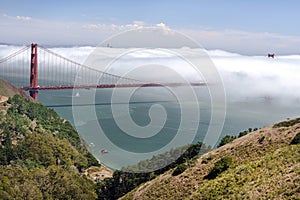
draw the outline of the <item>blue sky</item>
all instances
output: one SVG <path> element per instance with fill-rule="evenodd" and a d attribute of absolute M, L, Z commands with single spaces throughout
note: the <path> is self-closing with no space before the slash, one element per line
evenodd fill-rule
<path fill-rule="evenodd" d="M 29 0 L 25 1 L 17 0 L 0 0 L 0 25 L 2 30 L 0 34 L 1 42 L 22 44 L 34 40 L 43 44 L 56 45 L 81 45 L 88 44 L 93 45 L 97 44 L 110 35 L 134 26 L 129 26 L 136 24 L 143 27 L 161 24 L 168 28 L 180 31 L 196 39 L 206 47 L 210 49 L 221 49 L 248 54 L 263 53 L 269 50 L 284 54 L 289 53 L 299 53 L 296 48 L 300 43 L 300 24 L 298 20 L 300 16 L 300 1 L 293 0 L 281 1 L 265 1 L 253 0 L 249 1 L 235 0 L 191 0 L 183 1 L 159 0 L 143 1 L 133 0 L 123 1 L 119 0 L 101 1 L 92 0 L 88 1 L 45 1 Z M 257 49 L 256 45 L 264 45 L 263 49 Z M 115 25 L 113 31 L 111 25 Z"/>

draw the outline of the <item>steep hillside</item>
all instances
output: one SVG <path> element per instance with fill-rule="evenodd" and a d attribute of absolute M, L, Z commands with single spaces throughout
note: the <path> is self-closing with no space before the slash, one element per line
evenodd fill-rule
<path fill-rule="evenodd" d="M 167 172 L 150 181 L 143 184 L 133 191 L 124 196 L 122 199 L 300 199 L 300 144 L 290 144 L 296 134 L 300 135 L 300 119 L 294 119 L 273 125 L 250 133 L 229 143 L 201 156 L 193 167 L 189 168 L 179 175 L 174 176 L 173 169 Z"/>
<path fill-rule="evenodd" d="M 98 162 L 88 150 L 79 135 L 74 129 L 69 122 L 59 117 L 53 110 L 45 108 L 42 104 L 30 102 L 19 95 L 11 96 L 16 93 L 19 94 L 17 89 L 10 85 L 6 82 L 2 82 L 0 94 L 3 100 L 0 104 L 0 199 L 96 199 L 97 195 L 94 189 L 94 183 L 84 174 L 90 166 L 99 166 Z M 5 99 L 2 97 L 10 97 Z"/>

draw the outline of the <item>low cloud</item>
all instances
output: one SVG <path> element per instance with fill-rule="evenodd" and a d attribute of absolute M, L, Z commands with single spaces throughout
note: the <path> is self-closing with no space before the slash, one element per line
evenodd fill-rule
<path fill-rule="evenodd" d="M 300 55 L 295 55 L 277 56 L 273 59 L 265 56 L 246 56 L 219 50 L 208 50 L 206 52 L 218 70 L 223 81 L 228 101 L 234 102 L 259 101 L 264 101 L 270 103 L 277 101 L 284 103 L 300 103 L 300 93 L 298 92 L 300 87 Z M 193 76 L 192 72 L 186 69 L 190 66 L 185 65 L 178 57 L 153 49 L 146 51 L 138 51 L 123 58 L 120 64 L 121 68 L 112 70 L 115 74 L 119 71 L 130 70 L 132 66 L 140 66 L 151 63 L 156 63 L 162 66 L 171 66 L 189 77 Z M 49 48 L 53 51 L 72 60 L 83 63 L 88 56 L 95 50 L 95 47 L 88 47 L 58 48 Z M 117 48 L 109 48 L 101 47 L 97 54 L 100 60 L 111 59 L 118 56 L 122 50 Z M 194 59 L 198 57 L 199 49 L 193 49 L 183 48 L 176 51 L 182 53 L 186 59 Z M 3 57 L 20 49 L 19 46 L 0 45 L 0 56 Z M 153 71 L 143 74 L 143 76 L 152 76 L 159 77 L 161 71 Z"/>
<path fill-rule="evenodd" d="M 269 103 L 273 101 L 279 101 L 285 103 L 300 102 L 300 94 L 296 92 L 300 87 L 299 79 L 300 77 L 300 56 L 298 55 L 278 56 L 274 59 L 263 56 L 244 56 L 236 54 L 233 54 L 222 51 L 217 52 L 215 51 L 209 51 L 208 53 L 218 69 L 223 79 L 226 90 L 226 93 L 230 101 L 265 101 Z"/>

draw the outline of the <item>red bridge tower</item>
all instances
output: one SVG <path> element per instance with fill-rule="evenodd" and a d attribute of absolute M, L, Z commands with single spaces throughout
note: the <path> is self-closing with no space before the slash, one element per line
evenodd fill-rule
<path fill-rule="evenodd" d="M 36 44 L 31 44 L 31 63 L 30 80 L 30 88 L 29 92 L 31 97 L 36 101 L 38 100 L 38 65 L 38 45 Z"/>

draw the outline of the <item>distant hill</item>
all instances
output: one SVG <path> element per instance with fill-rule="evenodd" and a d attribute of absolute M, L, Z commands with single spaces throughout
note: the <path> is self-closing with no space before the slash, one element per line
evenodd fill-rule
<path fill-rule="evenodd" d="M 0 79 L 0 97 L 6 97 L 5 99 L 9 97 L 11 97 L 15 95 L 19 95 L 28 100 L 31 100 L 32 102 L 32 98 L 23 91 L 19 89 L 18 89 L 12 85 L 7 81 L 2 79 Z M 0 100 L 1 102 L 1 98 Z"/>
<path fill-rule="evenodd" d="M 200 157 L 194 166 L 187 168 L 184 172 L 174 175 L 174 168 L 156 178 L 141 185 L 134 190 L 130 192 L 121 199 L 214 199 L 300 199 L 300 118 L 282 122 L 250 133 L 207 153 Z"/>

